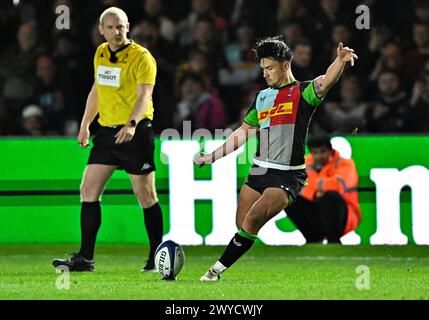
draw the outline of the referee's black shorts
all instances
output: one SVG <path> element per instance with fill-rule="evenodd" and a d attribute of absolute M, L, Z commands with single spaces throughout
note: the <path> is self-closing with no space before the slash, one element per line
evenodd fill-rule
<path fill-rule="evenodd" d="M 119 170 L 125 170 L 128 174 L 137 175 L 144 175 L 152 172 L 156 170 L 154 159 L 154 134 L 151 121 L 148 119 L 144 119 L 137 125 L 134 137 L 131 141 L 120 144 L 115 144 L 115 134 L 124 126 L 106 127 L 101 126 L 93 138 L 93 147 L 90 153 L 88 164 L 99 164 L 117 166 Z"/>

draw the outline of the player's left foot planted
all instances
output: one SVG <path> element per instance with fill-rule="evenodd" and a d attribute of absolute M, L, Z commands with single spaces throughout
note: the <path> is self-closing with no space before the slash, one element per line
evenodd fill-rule
<path fill-rule="evenodd" d="M 144 272 L 157 272 L 155 265 L 155 263 L 153 259 L 149 259 L 148 261 L 147 259 L 146 265 L 139 271 Z"/>
<path fill-rule="evenodd" d="M 65 271 L 74 272 L 90 272 L 94 271 L 94 261 L 85 259 L 81 254 L 77 253 L 72 253 L 69 258 L 65 259 L 57 259 L 53 260 L 52 264 L 53 264 L 55 268 L 62 269 Z"/>
<path fill-rule="evenodd" d="M 215 282 L 220 281 L 220 274 L 213 270 L 214 269 L 209 269 L 200 279 L 200 281 L 205 282 Z"/>

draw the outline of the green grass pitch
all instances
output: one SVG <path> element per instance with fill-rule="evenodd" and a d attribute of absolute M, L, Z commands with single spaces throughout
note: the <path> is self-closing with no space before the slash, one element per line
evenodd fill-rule
<path fill-rule="evenodd" d="M 146 246 L 125 246 L 97 245 L 95 273 L 70 273 L 70 289 L 58 289 L 55 284 L 58 276 L 51 264 L 53 258 L 64 257 L 64 253 L 72 252 L 77 246 L 65 245 L 61 246 L 45 245 L 1 245 L 0 250 L 0 299 L 149 299 L 186 300 L 201 299 L 205 300 L 254 299 L 272 300 L 295 299 L 429 299 L 429 248 L 414 246 L 393 247 L 379 246 L 372 247 L 368 246 L 310 245 L 299 247 L 269 247 L 261 245 L 255 246 L 229 270 L 224 273 L 220 283 L 200 283 L 199 278 L 223 251 L 223 247 L 184 247 L 186 258 L 184 268 L 175 282 L 162 281 L 158 273 L 143 274 L 139 272 L 148 249 Z M 355 283 L 365 284 L 357 268 L 362 265 L 369 267 L 369 289 L 358 289 Z"/>

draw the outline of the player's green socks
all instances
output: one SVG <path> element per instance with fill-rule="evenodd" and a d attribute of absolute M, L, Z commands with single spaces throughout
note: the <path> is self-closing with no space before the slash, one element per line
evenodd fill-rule
<path fill-rule="evenodd" d="M 82 202 L 81 207 L 81 246 L 80 253 L 85 259 L 89 260 L 93 260 L 96 238 L 99 229 L 101 224 L 101 210 L 100 201 L 94 202 Z"/>
<path fill-rule="evenodd" d="M 154 259 L 155 252 L 157 248 L 162 241 L 163 233 L 163 220 L 162 211 L 158 202 L 156 204 L 149 208 L 144 209 L 144 218 L 145 224 L 149 239 L 150 244 L 150 248 L 149 259 Z"/>
<path fill-rule="evenodd" d="M 235 235 L 231 241 L 228 245 L 224 253 L 219 260 L 213 267 L 216 272 L 220 273 L 233 264 L 251 248 L 258 236 L 252 235 L 242 229 L 237 233 Z"/>

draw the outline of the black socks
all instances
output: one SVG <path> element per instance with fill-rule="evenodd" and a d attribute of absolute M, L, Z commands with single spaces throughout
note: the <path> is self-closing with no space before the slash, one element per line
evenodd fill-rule
<path fill-rule="evenodd" d="M 95 202 L 82 202 L 81 213 L 81 248 L 79 252 L 86 260 L 93 260 L 97 234 L 101 224 L 101 210 L 100 201 Z M 150 248 L 149 259 L 154 259 L 156 249 L 162 241 L 163 231 L 163 225 L 162 212 L 159 203 L 157 203 L 149 208 L 144 209 L 144 219 L 150 243 Z"/>
<path fill-rule="evenodd" d="M 233 264 L 251 248 L 258 236 L 256 236 L 249 234 L 242 229 L 232 238 L 221 258 L 219 260 L 220 263 L 227 268 L 228 268 Z"/>
<path fill-rule="evenodd" d="M 95 202 L 82 202 L 81 211 L 81 246 L 80 253 L 85 259 L 89 260 L 93 260 L 96 237 L 101 224 L 101 209 L 100 202 L 99 201 Z"/>
<path fill-rule="evenodd" d="M 156 204 L 149 208 L 144 209 L 144 219 L 147 232 L 149 239 L 150 244 L 150 248 L 149 259 L 154 259 L 155 252 L 158 246 L 161 244 L 163 235 L 163 218 L 161 208 L 158 202 Z"/>

